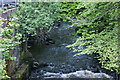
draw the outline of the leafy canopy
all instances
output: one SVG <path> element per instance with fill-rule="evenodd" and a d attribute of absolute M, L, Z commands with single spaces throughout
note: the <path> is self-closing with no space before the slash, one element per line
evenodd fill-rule
<path fill-rule="evenodd" d="M 78 52 L 79 53 L 75 55 L 88 54 L 94 54 L 94 53 L 99 55 L 97 57 L 101 64 L 103 68 L 113 71 L 114 70 L 118 73 L 120 73 L 120 58 L 119 60 L 120 55 L 118 51 L 118 34 L 119 30 L 118 25 L 118 7 L 119 3 L 115 2 L 89 2 L 87 3 L 81 2 L 77 3 L 74 3 L 72 6 L 71 3 L 61 3 L 62 13 L 63 13 L 62 15 L 64 20 L 69 20 L 73 22 L 73 26 L 77 26 L 79 29 L 77 32 L 77 33 L 83 35 L 79 37 L 74 44 L 69 45 L 66 47 L 70 47 L 76 52 Z M 86 49 L 82 49 L 84 48 L 80 47 L 84 45 L 88 46 L 87 47 Z M 72 9 L 73 7 L 74 5 L 74 9 Z M 65 7 L 68 6 L 69 4 L 69 7 Z M 77 47 L 79 48 L 76 48 Z"/>
<path fill-rule="evenodd" d="M 21 25 L 20 30 L 20 31 L 23 35 L 27 34 L 32 36 L 36 36 L 37 34 L 37 30 L 40 30 L 46 28 L 46 29 L 50 29 L 50 28 L 54 23 L 54 21 L 58 18 L 56 17 L 60 14 L 57 13 L 59 10 L 58 4 L 60 3 L 45 2 L 34 2 L 30 3 L 26 2 L 22 4 L 21 2 L 20 7 L 20 11 L 18 8 L 17 14 L 19 19 L 20 19 L 19 21 Z"/>

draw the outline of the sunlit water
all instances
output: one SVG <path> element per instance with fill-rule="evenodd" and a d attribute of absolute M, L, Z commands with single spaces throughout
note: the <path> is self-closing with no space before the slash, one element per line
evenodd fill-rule
<path fill-rule="evenodd" d="M 54 26 L 54 28 L 50 33 L 50 38 L 54 40 L 55 42 L 55 44 L 45 45 L 46 44 L 40 45 L 36 44 L 38 43 L 33 43 L 31 46 L 30 51 L 36 59 L 42 62 L 44 62 L 48 64 L 48 66 L 44 67 L 39 67 L 38 69 L 34 70 L 31 72 L 31 76 L 28 78 L 44 78 L 49 77 L 47 78 L 54 77 L 59 78 L 62 73 L 62 75 L 65 74 L 70 74 L 75 72 L 78 71 L 78 72 L 84 70 L 93 71 L 91 72 L 97 73 L 95 72 L 99 73 L 106 72 L 102 70 L 99 65 L 97 60 L 93 58 L 95 56 L 91 55 L 82 55 L 73 57 L 73 56 L 75 53 L 75 52 L 73 53 L 71 49 L 70 51 L 69 49 L 64 46 L 66 46 L 75 42 L 73 39 L 79 36 L 73 35 L 75 36 L 70 35 L 70 33 L 75 32 L 75 27 L 71 27 L 70 25 L 64 26 L 63 25 L 67 23 L 61 23 L 61 25 L 59 26 Z M 47 74 L 49 73 L 52 74 L 52 75 Z M 64 78 L 63 76 L 62 78 Z"/>

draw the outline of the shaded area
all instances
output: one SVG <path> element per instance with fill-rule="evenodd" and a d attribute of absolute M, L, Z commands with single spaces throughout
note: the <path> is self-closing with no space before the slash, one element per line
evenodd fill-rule
<path fill-rule="evenodd" d="M 71 35 L 69 34 L 74 32 L 76 27 L 71 27 L 70 25 L 64 26 L 63 25 L 67 23 L 62 22 L 60 26 L 56 26 L 56 24 L 53 29 L 50 33 L 50 37 L 54 42 L 55 40 L 55 44 L 47 44 L 39 45 L 36 43 L 32 43 L 30 50 L 30 51 L 33 55 L 33 57 L 35 57 L 38 61 L 46 63 L 47 65 L 43 67 L 39 67 L 38 69 L 32 71 L 31 74 L 30 78 L 45 78 L 46 75 L 43 75 L 48 72 L 49 72 L 57 74 L 69 73 L 82 70 L 88 70 L 94 72 L 100 73 L 103 72 L 97 60 L 95 58 L 94 60 L 94 55 L 82 55 L 73 57 L 73 56 L 75 53 L 70 50 L 69 49 L 64 46 L 66 46 L 72 43 L 74 43 L 74 38 L 79 37 L 75 35 Z M 50 77 L 52 76 L 47 75 Z"/>

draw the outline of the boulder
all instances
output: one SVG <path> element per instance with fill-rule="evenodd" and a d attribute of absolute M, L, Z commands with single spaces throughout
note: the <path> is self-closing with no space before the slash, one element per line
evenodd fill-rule
<path fill-rule="evenodd" d="M 49 65 L 48 64 L 44 62 L 36 60 L 33 59 L 33 63 L 32 67 L 33 69 L 37 69 L 41 67 L 45 67 Z"/>
<path fill-rule="evenodd" d="M 45 42 L 46 45 L 55 44 L 55 41 L 53 39 L 47 38 Z"/>

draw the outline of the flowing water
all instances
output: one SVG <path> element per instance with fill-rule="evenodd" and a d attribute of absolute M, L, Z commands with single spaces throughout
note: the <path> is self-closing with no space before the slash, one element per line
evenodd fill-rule
<path fill-rule="evenodd" d="M 66 75 L 69 76 L 70 74 L 74 74 L 79 73 L 83 74 L 83 72 L 90 73 L 88 74 L 93 74 L 92 72 L 96 73 L 100 73 L 104 72 L 100 67 L 100 66 L 97 60 L 93 58 L 95 56 L 93 55 L 82 55 L 73 57 L 76 53 L 69 49 L 64 46 L 66 46 L 75 42 L 74 38 L 76 38 L 79 36 L 75 35 L 69 35 L 74 32 L 75 32 L 75 27 L 71 27 L 70 25 L 64 26 L 63 25 L 67 23 L 62 22 L 60 26 L 55 25 L 53 29 L 50 33 L 50 38 L 54 40 L 55 42 L 55 44 L 53 44 L 45 45 L 47 44 L 39 45 L 37 43 L 33 43 L 31 46 L 30 51 L 33 55 L 33 57 L 37 59 L 38 61 L 43 62 L 49 65 L 42 67 L 37 68 L 39 69 L 32 70 L 31 74 L 29 78 L 60 78 L 58 77 L 66 78 L 65 74 Z M 109 75 L 105 74 L 103 74 L 107 76 Z M 86 78 L 85 76 L 82 78 Z M 84 46 L 83 46 L 84 48 L 86 47 Z M 68 76 L 67 78 L 69 78 Z M 80 74 L 79 75 L 80 77 Z"/>

